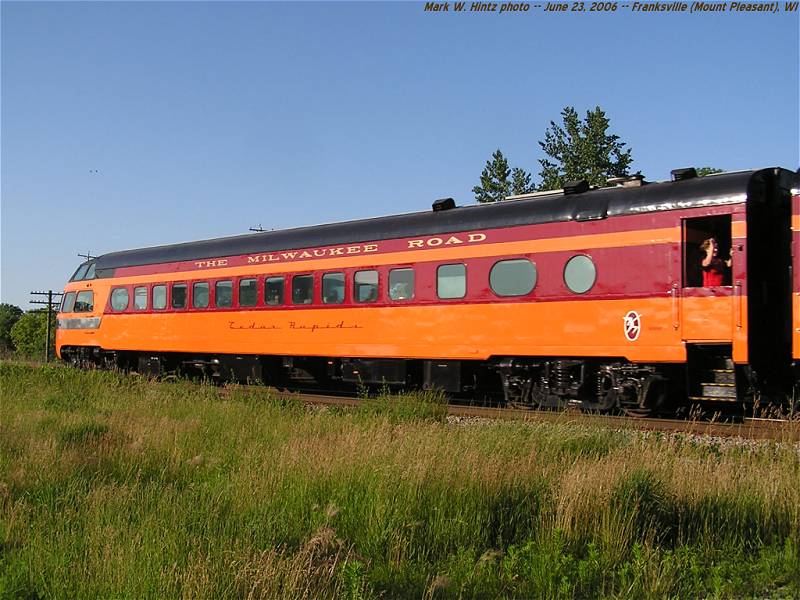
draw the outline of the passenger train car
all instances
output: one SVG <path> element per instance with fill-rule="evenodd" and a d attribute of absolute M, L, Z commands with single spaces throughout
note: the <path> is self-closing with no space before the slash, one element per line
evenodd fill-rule
<path fill-rule="evenodd" d="M 452 199 L 437 200 L 430 211 L 110 253 L 81 264 L 66 286 L 58 321 L 57 352 L 62 359 L 81 365 L 113 366 L 151 374 L 194 373 L 221 380 L 262 382 L 284 388 L 347 389 L 362 384 L 440 388 L 454 396 L 499 397 L 515 405 L 554 407 L 570 405 L 593 410 L 619 408 L 637 416 L 667 409 L 677 396 L 699 403 L 750 405 L 760 397 L 791 396 L 796 364 L 800 364 L 800 274 L 793 251 L 800 238 L 800 196 L 797 174 L 782 168 L 697 177 L 694 169 L 676 169 L 670 182 L 648 183 L 638 176 L 611 181 L 612 187 L 591 190 L 585 182 L 572 182 L 563 190 L 513 197 L 495 204 L 456 207 Z M 713 284 L 704 275 L 702 244 L 714 237 L 720 259 L 730 264 Z"/>

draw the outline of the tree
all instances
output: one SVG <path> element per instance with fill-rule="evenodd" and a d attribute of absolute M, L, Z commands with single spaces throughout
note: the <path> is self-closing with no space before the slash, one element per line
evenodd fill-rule
<path fill-rule="evenodd" d="M 0 306 L 0 350 L 5 351 L 13 349 L 12 340 L 10 334 L 12 327 L 19 319 L 23 313 L 22 309 L 12 304 L 2 303 Z"/>
<path fill-rule="evenodd" d="M 548 190 L 562 188 L 566 182 L 585 178 L 591 186 L 604 186 L 609 178 L 628 175 L 628 170 L 632 160 L 631 149 L 623 149 L 626 145 L 617 135 L 608 133 L 609 121 L 602 109 L 598 106 L 592 111 L 587 111 L 585 120 L 580 119 L 574 107 L 568 106 L 561 112 L 563 127 L 551 121 L 549 129 L 545 133 L 544 141 L 538 142 L 548 158 L 538 160 L 542 167 L 540 190 Z"/>
<path fill-rule="evenodd" d="M 485 167 L 480 176 L 480 185 L 474 187 L 472 190 L 478 203 L 483 203 L 501 201 L 505 196 L 509 195 L 510 186 L 509 177 L 511 172 L 506 159 L 498 148 L 492 155 L 492 160 L 487 161 Z"/>
<path fill-rule="evenodd" d="M 35 310 L 23 314 L 12 327 L 10 334 L 15 348 L 18 353 L 24 356 L 42 356 L 44 352 L 44 341 L 46 336 L 47 322 L 47 310 Z M 50 345 L 54 344 L 55 334 L 55 316 L 54 314 L 51 323 L 51 334 Z"/>
<path fill-rule="evenodd" d="M 535 191 L 535 187 L 532 183 L 530 174 L 520 168 L 512 168 L 511 195 L 517 195 L 526 194 Z"/>
<path fill-rule="evenodd" d="M 521 168 L 510 169 L 508 163 L 501 150 L 497 149 L 493 154 L 491 160 L 487 161 L 480 177 L 480 185 L 476 186 L 472 190 L 478 203 L 482 203 L 502 201 L 507 195 L 528 193 L 534 189 L 531 183 L 531 176 Z"/>
<path fill-rule="evenodd" d="M 713 174 L 725 172 L 721 169 L 710 167 L 701 167 L 696 169 L 698 177 L 702 177 Z"/>

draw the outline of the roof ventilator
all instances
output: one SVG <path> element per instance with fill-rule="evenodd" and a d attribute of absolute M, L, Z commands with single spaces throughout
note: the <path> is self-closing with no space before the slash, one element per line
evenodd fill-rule
<path fill-rule="evenodd" d="M 564 188 L 564 196 L 569 195 L 583 193 L 589 191 L 590 187 L 587 181 L 582 179 L 565 183 Z"/>
<path fill-rule="evenodd" d="M 453 198 L 443 198 L 437 200 L 433 202 L 432 207 L 433 211 L 436 212 L 453 209 L 456 207 L 455 202 Z"/>
<path fill-rule="evenodd" d="M 640 187 L 647 183 L 640 171 L 632 175 L 627 175 L 618 177 L 608 178 L 607 183 L 608 187 L 622 187 L 626 188 L 633 187 Z"/>
<path fill-rule="evenodd" d="M 698 177 L 696 169 L 692 167 L 688 168 L 675 169 L 671 171 L 671 176 L 673 181 L 681 181 L 696 178 Z"/>

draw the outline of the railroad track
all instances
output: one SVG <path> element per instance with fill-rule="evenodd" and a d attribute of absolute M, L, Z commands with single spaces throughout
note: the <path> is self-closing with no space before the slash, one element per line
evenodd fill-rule
<path fill-rule="evenodd" d="M 608 415 L 583 413 L 576 410 L 560 411 L 529 410 L 509 408 L 448 404 L 447 409 L 449 415 L 461 417 L 512 420 L 532 422 L 581 425 L 638 431 L 647 431 L 667 433 L 679 433 L 726 437 L 740 437 L 746 439 L 780 441 L 790 443 L 800 442 L 800 421 L 771 419 L 747 418 L 740 422 L 726 422 L 710 420 L 647 418 L 636 418 L 617 415 Z M 303 393 L 282 392 L 267 387 L 270 393 L 281 396 L 297 398 L 310 405 L 338 406 L 355 406 L 369 401 L 353 397 Z"/>
<path fill-rule="evenodd" d="M 761 440 L 771 440 L 792 443 L 800 442 L 800 419 L 789 420 L 746 418 L 740 422 L 726 422 L 710 420 L 685 419 L 641 418 L 583 413 L 576 410 L 558 411 L 529 410 L 456 404 L 450 404 L 447 409 L 449 415 L 464 417 L 513 420 L 533 422 L 569 424 L 632 430 L 668 433 L 680 433 Z M 270 387 L 230 385 L 222 390 L 243 389 L 250 391 L 258 389 L 266 394 L 298 398 L 307 404 L 337 406 L 356 406 L 366 401 L 355 397 L 281 391 Z M 29 366 L 39 366 L 38 362 Z"/>

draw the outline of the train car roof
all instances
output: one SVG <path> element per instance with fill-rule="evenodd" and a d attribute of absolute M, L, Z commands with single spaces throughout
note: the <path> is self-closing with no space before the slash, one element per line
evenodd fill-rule
<path fill-rule="evenodd" d="M 232 256 L 282 250 L 352 244 L 396 238 L 423 236 L 505 227 L 577 220 L 593 220 L 618 216 L 743 202 L 753 182 L 779 176 L 790 182 L 795 173 L 777 168 L 766 169 L 728 173 L 677 181 L 650 183 L 636 187 L 616 187 L 596 189 L 577 194 L 554 193 L 488 204 L 479 204 L 438 211 L 426 211 L 204 240 L 109 253 L 95 258 L 97 275 L 102 277 L 114 268 Z"/>

